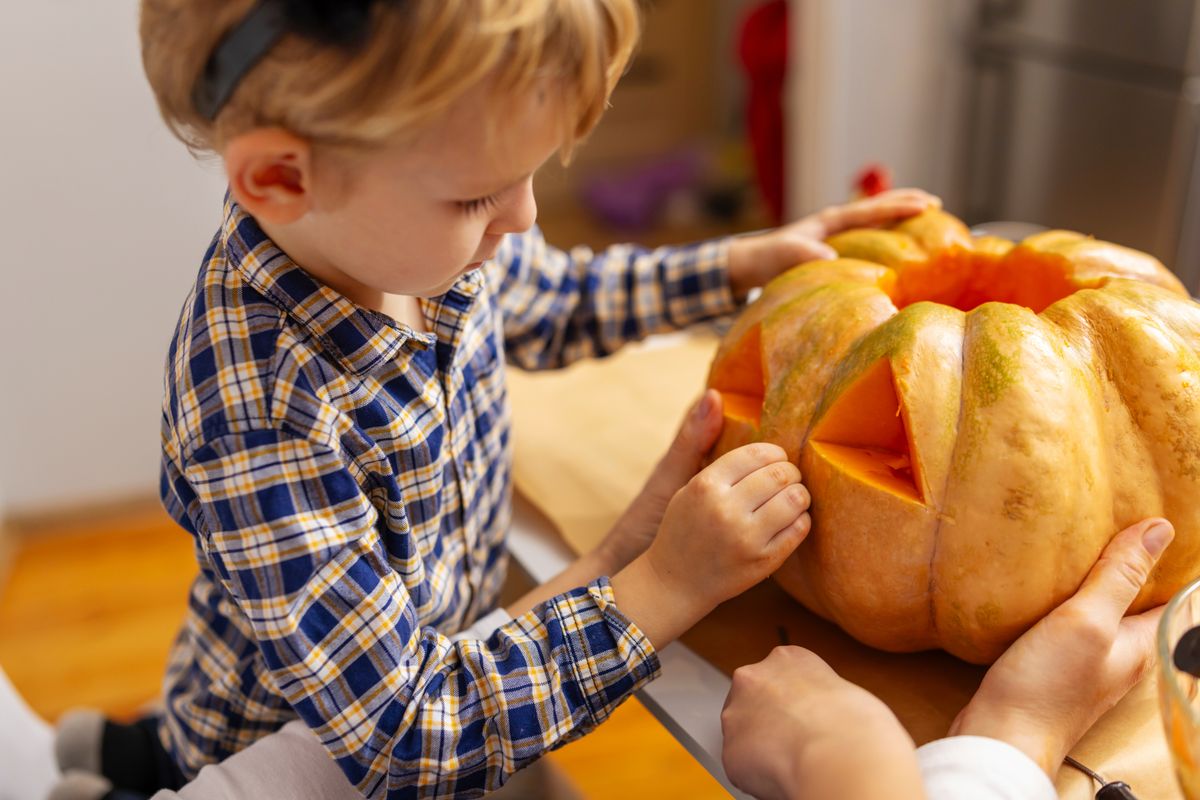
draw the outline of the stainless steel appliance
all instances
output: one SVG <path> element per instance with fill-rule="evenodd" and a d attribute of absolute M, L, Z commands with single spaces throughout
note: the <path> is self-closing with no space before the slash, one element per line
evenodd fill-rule
<path fill-rule="evenodd" d="M 1193 293 L 1200 293 L 1200 159 L 1196 148 L 1200 133 L 1200 15 L 1197 0 L 980 0 L 970 43 L 973 67 L 968 116 L 968 146 L 962 186 L 969 220 L 1014 219 L 1074 229 L 1151 252 L 1176 271 Z"/>

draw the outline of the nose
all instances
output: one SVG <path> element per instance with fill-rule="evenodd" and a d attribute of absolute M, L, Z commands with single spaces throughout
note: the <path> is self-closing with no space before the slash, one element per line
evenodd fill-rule
<path fill-rule="evenodd" d="M 529 178 L 513 192 L 511 198 L 498 211 L 489 228 L 489 232 L 500 235 L 511 233 L 521 233 L 530 229 L 536 220 L 537 212 L 537 206 L 533 191 L 533 179 Z"/>

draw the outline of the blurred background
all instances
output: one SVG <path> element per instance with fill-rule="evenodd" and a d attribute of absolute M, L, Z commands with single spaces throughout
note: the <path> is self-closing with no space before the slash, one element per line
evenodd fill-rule
<path fill-rule="evenodd" d="M 653 245 L 766 228 L 887 182 L 930 189 L 969 223 L 1006 219 L 1075 229 L 1153 253 L 1200 292 L 1200 107 L 1200 13 L 1192 0 L 645 0 L 645 40 L 605 119 L 568 169 L 551 163 L 538 178 L 540 221 L 551 242 L 564 246 L 631 240 Z M 219 219 L 224 184 L 218 164 L 197 164 L 161 125 L 139 66 L 135 0 L 57 0 L 7 5 L 0 31 L 0 223 L 4 244 L 0 352 L 5 379 L 0 397 L 0 662 L 41 713 L 51 718 L 67 706 L 86 702 L 129 714 L 153 694 L 193 569 L 189 544 L 156 507 L 162 360 L 180 305 Z"/>

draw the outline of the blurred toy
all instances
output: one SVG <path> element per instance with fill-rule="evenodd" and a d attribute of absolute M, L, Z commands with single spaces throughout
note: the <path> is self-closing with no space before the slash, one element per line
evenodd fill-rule
<path fill-rule="evenodd" d="M 853 185 L 854 189 L 853 194 L 854 199 L 859 199 L 874 196 L 891 189 L 893 185 L 893 179 L 891 171 L 886 165 L 875 163 L 867 164 L 856 176 Z"/>
<path fill-rule="evenodd" d="M 592 176 L 583 185 L 581 194 L 584 205 L 604 223 L 618 229 L 635 231 L 646 230 L 658 222 L 674 196 L 684 193 L 692 194 L 703 179 L 707 169 L 706 158 L 699 149 L 691 148 L 671 153 L 618 173 Z"/>

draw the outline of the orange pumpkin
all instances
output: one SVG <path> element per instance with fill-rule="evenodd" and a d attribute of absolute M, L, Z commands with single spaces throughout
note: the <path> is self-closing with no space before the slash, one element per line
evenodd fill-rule
<path fill-rule="evenodd" d="M 734 323 L 712 363 L 708 384 L 723 393 L 726 420 L 717 453 L 757 439 L 779 443 L 799 465 L 812 497 L 812 534 L 774 577 L 792 595 L 866 644 L 896 652 L 939 647 L 973 663 L 990 663 L 1021 633 L 1076 590 L 1114 532 L 1148 515 L 1171 519 L 1178 534 L 1133 608 L 1136 612 L 1164 602 L 1200 571 L 1200 307 L 1162 264 L 1149 255 L 1064 230 L 1041 233 L 1016 244 L 988 237 L 973 238 L 961 221 L 941 211 L 929 211 L 887 230 L 852 230 L 829 239 L 841 258 L 800 266 L 774 279 Z"/>

